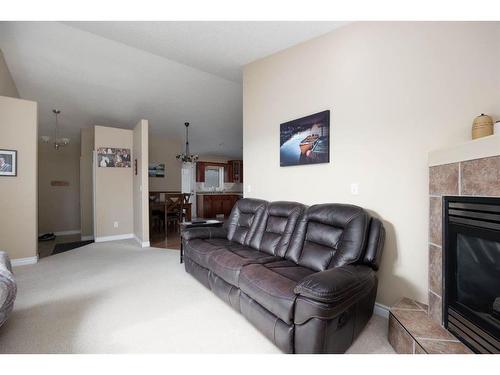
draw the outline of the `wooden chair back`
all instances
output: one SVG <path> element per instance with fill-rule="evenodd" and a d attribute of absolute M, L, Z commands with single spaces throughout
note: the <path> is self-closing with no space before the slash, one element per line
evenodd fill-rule
<path fill-rule="evenodd" d="M 180 212 L 182 211 L 183 205 L 183 199 L 182 194 L 169 194 L 167 195 L 166 196 L 166 201 L 167 213 Z"/>

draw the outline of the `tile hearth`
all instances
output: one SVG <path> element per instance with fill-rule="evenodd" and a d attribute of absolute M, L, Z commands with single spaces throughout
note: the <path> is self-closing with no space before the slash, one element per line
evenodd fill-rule
<path fill-rule="evenodd" d="M 448 331 L 441 326 L 437 322 L 430 318 L 427 312 L 428 307 L 425 305 L 407 298 L 404 298 L 390 309 L 388 338 L 395 351 L 400 354 L 467 354 L 472 353 L 469 349 Z"/>

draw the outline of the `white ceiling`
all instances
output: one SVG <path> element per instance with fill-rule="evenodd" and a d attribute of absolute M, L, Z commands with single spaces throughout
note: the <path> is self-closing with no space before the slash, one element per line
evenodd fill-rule
<path fill-rule="evenodd" d="M 79 129 L 97 124 L 117 127 L 132 128 L 139 119 L 144 118 L 150 120 L 151 134 L 184 139 L 184 121 L 191 122 L 190 145 L 193 152 L 234 157 L 242 157 L 242 96 L 241 75 L 243 65 L 341 26 L 340 22 L 73 22 L 69 23 L 47 22 L 0 22 L 0 45 L 21 97 L 39 102 L 40 135 L 52 134 L 54 121 L 52 108 L 62 109 L 60 120 L 64 135 L 78 141 Z"/>
<path fill-rule="evenodd" d="M 266 22 L 262 21 L 248 22 L 212 22 L 208 21 L 176 22 L 112 22 L 99 21 L 95 22 L 67 22 L 68 25 L 159 55 L 236 82 L 241 82 L 243 66 L 251 62 L 307 40 L 329 32 L 346 22 L 308 22 L 304 21 L 288 22 Z"/>

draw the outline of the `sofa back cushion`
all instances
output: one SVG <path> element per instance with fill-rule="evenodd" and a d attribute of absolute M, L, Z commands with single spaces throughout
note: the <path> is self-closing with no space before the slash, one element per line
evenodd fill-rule
<path fill-rule="evenodd" d="M 248 246 L 258 227 L 258 226 L 267 207 L 267 201 L 256 199 L 245 198 L 237 201 L 225 225 L 227 228 L 227 236 L 228 240 L 238 243 L 242 245 Z"/>
<path fill-rule="evenodd" d="M 364 255 L 370 218 L 368 214 L 360 207 L 343 204 L 319 204 L 307 208 L 298 223 L 292 237 L 290 245 L 285 257 L 302 266 L 318 271 L 354 263 L 360 261 Z"/>
<path fill-rule="evenodd" d="M 258 228 L 249 245 L 257 250 L 265 252 L 269 254 L 283 257 L 288 248 L 291 237 L 298 220 L 305 208 L 301 203 L 293 202 L 277 201 L 268 204 L 262 218 Z"/>

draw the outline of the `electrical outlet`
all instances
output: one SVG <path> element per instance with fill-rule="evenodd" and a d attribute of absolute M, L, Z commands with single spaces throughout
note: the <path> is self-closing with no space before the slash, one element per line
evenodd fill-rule
<path fill-rule="evenodd" d="M 350 186 L 351 194 L 354 195 L 359 195 L 359 184 L 357 183 L 351 183 L 351 188 Z"/>
<path fill-rule="evenodd" d="M 251 191 L 251 185 L 248 184 L 247 187 L 247 192 L 250 193 Z"/>
<path fill-rule="evenodd" d="M 114 228 L 118 228 L 119 226 L 119 225 L 118 221 L 115 221 L 114 224 Z"/>

